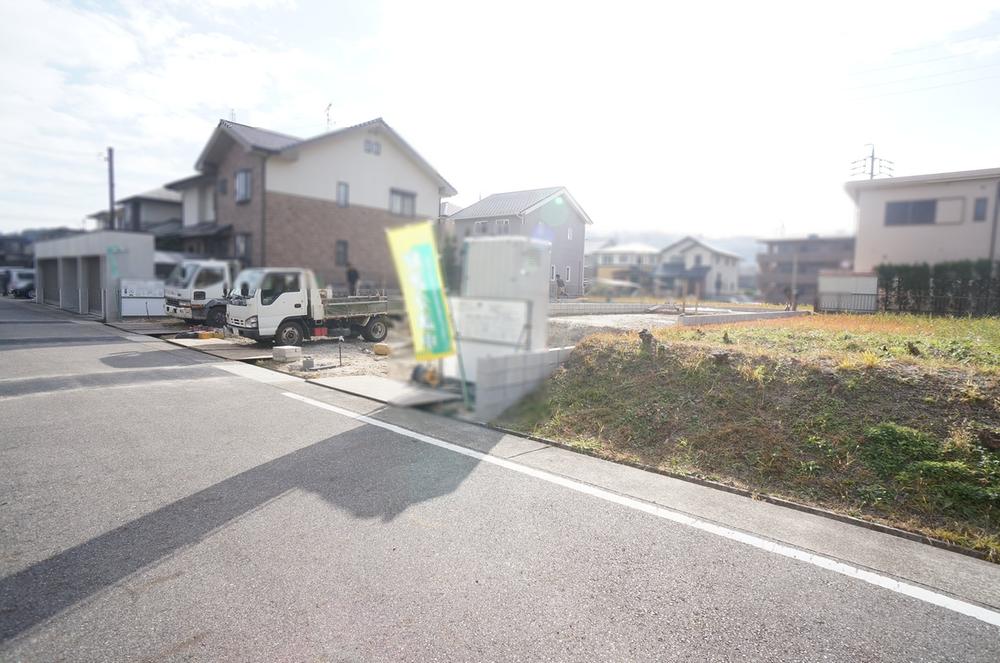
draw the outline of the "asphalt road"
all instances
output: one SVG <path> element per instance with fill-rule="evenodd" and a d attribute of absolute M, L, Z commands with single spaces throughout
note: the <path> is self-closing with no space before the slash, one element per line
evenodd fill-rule
<path fill-rule="evenodd" d="M 257 371 L 22 302 L 0 298 L 0 660 L 194 660 L 448 661 L 455 660 L 908 660 L 1000 661 L 1000 627 L 939 605 L 636 508 L 636 501 L 596 496 L 588 487 L 616 478 L 612 465 L 576 483 L 550 479 L 527 463 L 549 452 L 534 443 L 427 416 L 396 411 L 282 376 Z M 923 546 L 913 554 L 933 572 L 971 588 L 960 598 L 995 611 L 1000 601 L 1000 576 L 993 565 Z M 788 539 L 839 526 L 860 544 L 891 551 L 896 538 L 781 510 Z M 753 511 L 765 507 L 744 499 L 731 507 L 747 530 L 758 530 Z M 462 453 L 406 432 L 414 430 L 477 452 Z M 566 460 L 546 471 L 576 472 Z M 636 489 L 656 480 L 630 477 Z M 699 492 L 684 509 L 698 510 Z"/>

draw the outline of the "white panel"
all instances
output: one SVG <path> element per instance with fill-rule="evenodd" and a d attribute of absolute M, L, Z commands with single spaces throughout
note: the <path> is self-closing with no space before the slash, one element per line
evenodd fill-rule
<path fill-rule="evenodd" d="M 964 215 L 964 199 L 958 198 L 942 198 L 937 201 L 936 223 L 941 224 L 952 224 L 962 222 Z"/>

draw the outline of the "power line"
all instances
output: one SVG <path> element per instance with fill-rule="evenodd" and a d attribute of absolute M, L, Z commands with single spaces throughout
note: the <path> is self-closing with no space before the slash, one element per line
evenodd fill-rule
<path fill-rule="evenodd" d="M 949 45 L 954 45 L 996 37 L 1000 36 L 1000 32 L 967 37 L 956 40 L 944 40 L 920 47 L 906 49 L 902 49 L 892 52 L 891 55 L 916 52 L 934 49 Z"/>
<path fill-rule="evenodd" d="M 73 150 L 67 150 L 59 148 L 44 147 L 35 145 L 31 145 L 3 139 L 0 143 L 17 147 L 23 149 L 42 152 L 46 152 L 63 156 L 85 157 L 94 159 L 102 157 L 101 152 L 97 151 L 92 153 Z"/>
<path fill-rule="evenodd" d="M 959 53 L 940 57 L 917 61 L 884 66 L 862 70 L 854 73 L 858 74 L 863 74 L 876 72 L 918 65 L 932 63 L 975 55 L 967 52 L 965 53 Z"/>
<path fill-rule="evenodd" d="M 882 97 L 899 95 L 945 88 L 988 80 L 1000 78 L 1000 75 L 984 77 L 960 81 L 934 86 L 897 91 L 855 98 L 854 101 L 859 101 Z"/>
<path fill-rule="evenodd" d="M 1000 66 L 1000 62 L 962 68 L 948 71 L 922 75 L 887 81 L 876 82 L 847 88 L 849 90 L 853 90 L 902 83 L 911 81 L 950 75 L 967 71 L 978 70 Z"/>

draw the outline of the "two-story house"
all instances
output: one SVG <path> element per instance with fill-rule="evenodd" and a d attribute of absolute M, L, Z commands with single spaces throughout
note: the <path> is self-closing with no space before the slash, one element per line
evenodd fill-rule
<path fill-rule="evenodd" d="M 593 221 L 563 186 L 540 189 L 493 194 L 449 216 L 447 222 L 449 230 L 460 244 L 467 237 L 490 235 L 520 235 L 548 241 L 552 246 L 552 258 L 549 276 L 550 282 L 555 283 L 557 274 L 564 280 L 567 295 L 583 295 L 584 243 L 586 228 Z"/>
<path fill-rule="evenodd" d="M 620 244 L 611 243 L 592 252 L 597 286 L 617 286 L 630 282 L 637 287 L 648 290 L 652 288 L 652 276 L 657 266 L 659 251 L 656 247 L 644 243 L 635 242 Z"/>
<path fill-rule="evenodd" d="M 1000 219 L 1000 168 L 848 182 L 845 188 L 856 204 L 857 232 L 854 254 L 854 269 L 863 272 L 871 271 L 880 264 L 933 264 L 952 261 L 988 259 L 995 262 L 1000 258 L 998 223 Z"/>
<path fill-rule="evenodd" d="M 217 125 L 194 166 L 198 174 L 167 185 L 181 194 L 182 224 L 178 234 L 183 250 L 242 260 L 246 266 L 299 266 L 313 269 L 323 284 L 344 285 L 348 262 L 359 270 L 363 282 L 375 287 L 395 287 L 397 283 L 385 235 L 385 229 L 422 219 L 438 219 L 441 198 L 455 195 L 455 189 L 384 120 L 378 119 L 306 139 L 223 120 Z"/>
<path fill-rule="evenodd" d="M 681 296 L 692 294 L 701 297 L 720 297 L 736 295 L 739 289 L 739 269 L 740 257 L 736 254 L 716 248 L 696 238 L 688 236 L 666 247 L 659 252 L 655 280 L 658 291 L 670 293 Z"/>
<path fill-rule="evenodd" d="M 97 222 L 97 229 L 101 230 L 154 231 L 159 228 L 173 224 L 179 227 L 181 220 L 181 196 L 175 191 L 163 187 L 151 190 L 116 200 L 115 218 L 113 223 L 109 223 L 109 214 L 107 210 L 99 211 L 87 216 Z"/>
<path fill-rule="evenodd" d="M 820 271 L 844 271 L 852 268 L 856 240 L 852 237 L 824 237 L 814 234 L 805 237 L 765 239 L 758 240 L 765 245 L 765 250 L 757 255 L 759 268 L 757 282 L 762 300 L 773 303 L 786 303 L 790 301 L 794 291 L 796 301 L 804 303 L 813 303 L 817 296 Z"/>

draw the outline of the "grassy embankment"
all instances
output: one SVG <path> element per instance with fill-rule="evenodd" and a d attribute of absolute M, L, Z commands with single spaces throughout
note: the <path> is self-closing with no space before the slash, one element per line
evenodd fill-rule
<path fill-rule="evenodd" d="M 1000 563 L 1000 320 L 930 319 L 913 316 L 856 316 L 838 315 L 714 326 L 661 329 L 645 347 L 635 334 L 596 334 L 580 343 L 571 358 L 538 393 L 510 410 L 498 420 L 501 425 L 568 443 L 604 456 L 697 476 L 891 525 L 983 551 Z"/>

